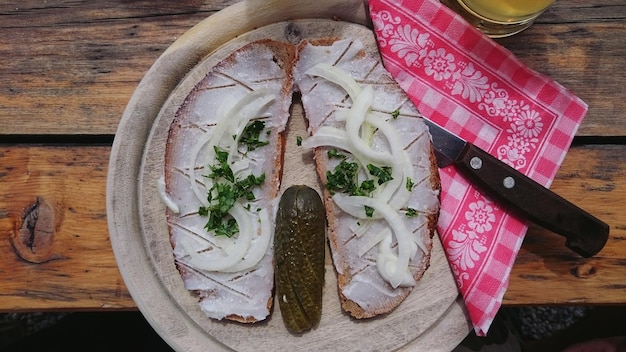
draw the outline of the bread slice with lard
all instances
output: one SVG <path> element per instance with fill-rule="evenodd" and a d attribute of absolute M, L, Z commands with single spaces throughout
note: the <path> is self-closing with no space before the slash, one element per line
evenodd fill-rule
<path fill-rule="evenodd" d="M 367 318 L 390 312 L 404 300 L 429 266 L 433 235 L 438 218 L 440 181 L 428 130 L 419 113 L 409 98 L 384 67 L 377 54 L 367 53 L 360 41 L 348 39 L 340 40 L 326 39 L 301 44 L 294 72 L 296 84 L 302 95 L 302 100 L 312 137 L 302 143 L 306 147 L 314 147 L 319 176 L 325 187 L 325 200 L 329 231 L 329 240 L 334 265 L 338 275 L 339 291 L 343 309 L 356 318 Z M 356 178 L 351 190 L 345 190 L 347 169 L 356 170 Z"/>
<path fill-rule="evenodd" d="M 167 196 L 180 209 L 168 210 L 167 217 L 171 243 L 173 247 L 176 265 L 187 289 L 196 293 L 202 310 L 211 318 L 251 322 L 263 320 L 270 314 L 274 282 L 272 241 L 274 228 L 272 201 L 277 197 L 282 169 L 283 134 L 289 115 L 292 91 L 293 46 L 278 41 L 260 40 L 243 46 L 213 68 L 193 89 L 181 105 L 170 128 L 166 149 L 165 180 Z M 232 218 L 237 222 L 239 232 L 229 236 L 219 233 L 220 229 L 207 230 L 208 217 L 200 214 L 205 209 L 222 201 L 229 202 L 230 188 L 237 188 L 237 182 L 243 183 L 251 175 L 256 178 L 264 177 L 262 184 L 251 188 L 253 199 L 239 197 L 222 221 L 226 228 Z M 222 163 L 216 161 L 218 152 L 227 153 L 227 167 L 232 173 L 231 181 L 215 174 Z M 247 136 L 245 130 L 256 121 L 262 121 L 265 126 L 253 136 Z"/>

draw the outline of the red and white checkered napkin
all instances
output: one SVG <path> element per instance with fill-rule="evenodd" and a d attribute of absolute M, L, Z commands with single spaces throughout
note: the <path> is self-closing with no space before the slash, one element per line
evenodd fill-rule
<path fill-rule="evenodd" d="M 436 0 L 370 0 L 369 5 L 376 36 L 386 67 L 410 96 L 420 113 L 494 155 L 546 187 L 550 185 L 587 110 L 587 105 L 556 82 L 527 68 L 508 51 L 472 27 L 460 17 Z M 440 170 L 442 182 L 442 206 L 439 224 L 440 235 L 451 267 L 477 334 L 481 336 L 486 334 L 507 289 L 510 271 L 528 226 L 524 222 L 509 215 L 496 204 L 479 192 L 451 166 Z"/>

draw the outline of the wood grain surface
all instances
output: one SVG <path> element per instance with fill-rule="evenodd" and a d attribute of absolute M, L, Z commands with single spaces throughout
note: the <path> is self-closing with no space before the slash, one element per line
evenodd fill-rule
<path fill-rule="evenodd" d="M 87 146 L 83 147 L 12 145 L 0 147 L 0 251 L 1 255 L 0 266 L 0 311 L 130 308 L 135 306 L 124 284 L 114 259 L 108 237 L 105 202 L 106 176 L 110 146 Z"/>
<path fill-rule="evenodd" d="M 0 147 L 0 251 L 3 255 L 0 261 L 0 311 L 79 309 L 123 309 L 136 307 L 121 279 L 109 242 L 105 208 L 106 175 L 110 148 L 106 146 L 97 147 L 87 146 L 78 148 L 18 145 Z M 626 304 L 626 248 L 626 215 L 619 206 L 626 197 L 626 146 L 617 145 L 574 146 L 567 156 L 551 188 L 600 218 L 608 221 L 611 226 L 610 238 L 605 248 L 596 257 L 588 259 L 581 258 L 567 250 L 561 237 L 536 227 L 530 228 L 512 271 L 510 286 L 504 297 L 504 305 L 563 304 Z M 55 206 L 60 220 L 54 231 L 54 241 L 51 247 L 55 259 L 36 264 L 23 259 L 13 247 L 12 240 L 22 226 L 25 211 L 36 202 L 38 197 Z M 611 165 L 608 169 L 597 165 Z"/>
<path fill-rule="evenodd" d="M 46 2 L 26 0 L 1 2 L 0 7 L 0 57 L 5 58 L 0 66 L 0 134 L 114 134 L 128 100 L 139 81 L 164 50 L 196 23 L 238 0 L 122 1 L 71 1 L 51 0 Z M 622 0 L 604 0 L 591 3 L 584 0 L 558 1 L 543 14 L 535 25 L 520 35 L 498 40 L 532 68 L 552 77 L 576 93 L 590 105 L 590 110 L 579 131 L 580 136 L 626 136 L 626 124 L 621 123 L 626 106 L 626 93 L 623 89 L 624 68 L 623 59 L 626 55 L 625 23 L 626 5 Z"/>
<path fill-rule="evenodd" d="M 124 110 L 138 83 L 154 62 L 173 42 L 201 20 L 236 2 L 215 0 L 195 1 L 34 1 L 27 0 L 0 3 L 0 198 L 0 311 L 79 309 L 125 309 L 136 307 L 122 282 L 109 242 L 105 206 L 106 175 L 111 141 Z M 559 304 L 626 304 L 626 216 L 622 210 L 626 189 L 626 123 L 626 93 L 624 89 L 626 46 L 626 4 L 621 0 L 601 0 L 591 4 L 583 0 L 557 1 L 528 31 L 499 41 L 530 67 L 552 77 L 584 99 L 591 106 L 576 140 L 553 184 L 552 189 L 610 224 L 611 236 L 606 247 L 597 257 L 582 260 L 564 248 L 562 238 L 533 227 L 529 231 L 512 272 L 510 286 L 504 298 L 504 305 Z M 41 248 L 21 231 L 26 220 L 33 220 L 33 209 L 39 209 L 50 224 L 32 228 L 34 233 L 42 235 Z"/>

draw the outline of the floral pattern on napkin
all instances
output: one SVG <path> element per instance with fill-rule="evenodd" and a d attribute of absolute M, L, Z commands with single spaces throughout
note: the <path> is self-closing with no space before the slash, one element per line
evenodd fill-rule
<path fill-rule="evenodd" d="M 573 94 L 552 80 L 527 68 L 508 51 L 472 27 L 459 16 L 435 0 L 370 0 L 370 12 L 382 57 L 386 67 L 409 95 L 421 113 L 428 118 L 492 154 L 546 187 L 551 183 L 587 110 L 587 105 Z M 440 170 L 442 182 L 442 208 L 438 226 L 447 257 L 477 333 L 482 336 L 486 333 L 499 308 L 508 284 L 509 274 L 527 229 L 526 223 L 509 214 L 477 190 L 450 166 Z"/>

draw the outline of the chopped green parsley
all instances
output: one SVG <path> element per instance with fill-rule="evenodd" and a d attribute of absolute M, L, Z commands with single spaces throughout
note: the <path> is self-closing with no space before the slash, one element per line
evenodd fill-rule
<path fill-rule="evenodd" d="M 262 141 L 259 139 L 261 131 L 265 128 L 265 123 L 260 120 L 256 120 L 249 124 L 243 131 L 240 138 L 240 143 L 246 145 L 248 151 L 252 151 L 258 148 L 269 144 L 269 141 Z"/>
<path fill-rule="evenodd" d="M 406 188 L 409 192 L 413 190 L 412 189 L 414 185 L 414 183 L 410 177 L 407 177 L 406 180 Z"/>
<path fill-rule="evenodd" d="M 246 177 L 236 178 L 228 162 L 228 152 L 217 146 L 213 146 L 216 156 L 214 165 L 208 165 L 210 172 L 206 177 L 214 181 L 207 193 L 208 206 L 199 206 L 198 215 L 208 217 L 205 227 L 207 231 L 214 231 L 216 235 L 232 237 L 239 231 L 236 220 L 230 216 L 229 212 L 238 200 L 255 201 L 255 196 L 253 192 L 254 188 L 263 184 L 265 180 L 265 174 L 257 175 L 250 174 Z M 269 144 L 269 141 L 262 141 L 258 139 L 265 126 L 264 121 L 257 120 L 249 124 L 242 133 L 239 142 L 247 147 L 247 152 Z M 250 203 L 246 207 L 250 211 Z"/>
<path fill-rule="evenodd" d="M 341 153 L 335 148 L 333 148 L 327 151 L 327 156 L 332 159 L 333 158 L 341 159 L 345 159 L 346 157 L 346 155 L 342 153 Z"/>
<path fill-rule="evenodd" d="M 216 179 L 223 178 L 231 182 L 234 182 L 234 175 L 230 167 L 227 162 L 228 156 L 228 152 L 222 149 L 217 146 L 214 146 L 214 149 L 216 156 L 217 165 L 211 165 L 209 166 L 211 173 L 207 176 L 212 179 Z"/>
<path fill-rule="evenodd" d="M 326 175 L 327 181 L 326 186 L 332 193 L 341 192 L 352 195 L 356 195 L 358 188 L 358 175 L 359 165 L 355 162 L 341 161 L 334 169 L 333 171 L 327 171 Z"/>
<path fill-rule="evenodd" d="M 198 213 L 202 216 L 208 216 L 209 219 L 205 227 L 209 231 L 215 231 L 216 235 L 223 235 L 231 237 L 238 232 L 238 227 L 236 222 L 228 213 L 238 199 L 250 201 L 256 200 L 252 188 L 259 186 L 265 181 L 265 173 L 259 176 L 255 176 L 251 174 L 242 179 L 236 179 L 235 182 L 218 182 L 214 183 L 207 195 L 208 206 L 201 206 Z"/>
<path fill-rule="evenodd" d="M 367 168 L 370 174 L 378 178 L 378 184 L 380 185 L 384 183 L 393 179 L 392 175 L 391 177 L 392 168 L 388 166 L 385 166 L 379 167 L 372 164 L 367 164 Z"/>
<path fill-rule="evenodd" d="M 345 160 L 346 156 L 342 154 L 338 153 L 336 149 L 332 149 L 327 152 L 330 158 L 342 158 L 343 160 L 335 167 L 333 171 L 327 171 L 326 176 L 326 188 L 333 194 L 337 192 L 345 193 L 351 196 L 370 196 L 376 189 L 376 184 L 380 185 L 392 179 L 391 174 L 391 167 L 387 166 L 379 167 L 372 164 L 367 164 L 367 169 L 370 175 L 378 179 L 370 179 L 360 182 L 358 175 L 360 168 L 358 163 Z M 371 211 L 367 209 L 367 214 Z"/>

